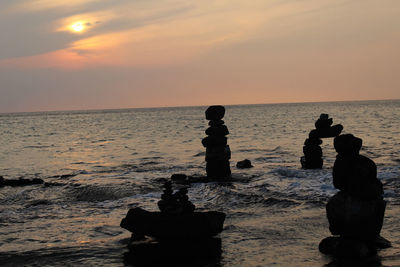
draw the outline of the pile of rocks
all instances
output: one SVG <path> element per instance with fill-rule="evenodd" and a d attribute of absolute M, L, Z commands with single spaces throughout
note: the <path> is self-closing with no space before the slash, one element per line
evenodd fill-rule
<path fill-rule="evenodd" d="M 146 237 L 151 237 L 156 239 L 160 242 L 167 242 L 181 240 L 180 242 L 192 241 L 206 238 L 210 238 L 220 233 L 223 229 L 223 224 L 226 216 L 225 213 L 214 211 L 195 211 L 195 205 L 189 201 L 186 188 L 181 188 L 174 194 L 171 181 L 167 181 L 164 185 L 164 190 L 160 201 L 157 202 L 160 211 L 151 212 L 138 207 L 131 208 L 128 212 L 125 218 L 121 220 L 120 226 L 125 229 L 129 230 L 132 234 L 131 241 L 136 241 L 146 239 Z"/>
<path fill-rule="evenodd" d="M 315 123 L 316 129 L 311 130 L 309 134 L 309 138 L 305 140 L 304 144 L 303 149 L 304 156 L 300 160 L 302 168 L 309 169 L 313 169 L 322 168 L 323 164 L 322 156 L 323 156 L 322 150 L 320 146 L 322 142 L 321 138 L 325 138 L 334 137 L 339 135 L 343 129 L 343 126 L 339 124 L 332 126 L 333 121 L 328 114 L 321 114 L 319 119 Z"/>
<path fill-rule="evenodd" d="M 161 212 L 171 214 L 179 214 L 192 213 L 195 209 L 195 205 L 189 201 L 187 194 L 187 188 L 180 188 L 177 192 L 173 193 L 172 187 L 172 183 L 168 180 L 164 185 L 163 193 L 161 196 L 161 200 L 157 203 L 159 208 Z"/>
<path fill-rule="evenodd" d="M 225 179 L 231 177 L 231 173 L 229 161 L 231 157 L 231 152 L 229 146 L 227 143 L 227 136 L 229 132 L 222 119 L 225 114 L 225 108 L 222 106 L 210 106 L 205 112 L 206 118 L 209 122 L 209 128 L 204 132 L 208 135 L 202 141 L 203 146 L 206 147 L 206 157 L 205 155 L 207 177 L 214 179 Z"/>
<path fill-rule="evenodd" d="M 377 178 L 377 168 L 374 162 L 370 159 L 359 154 L 362 144 L 362 139 L 355 137 L 351 134 L 339 135 L 334 140 L 334 147 L 338 154 L 333 169 L 333 185 L 340 191 L 328 201 L 326 208 L 330 232 L 337 237 L 330 237 L 323 240 L 320 244 L 320 251 L 327 254 L 345 254 L 348 256 L 357 256 L 361 257 L 375 252 L 376 247 L 384 248 L 390 246 L 390 242 L 379 236 L 382 227 L 386 203 L 383 199 L 383 189 L 382 184 Z"/>

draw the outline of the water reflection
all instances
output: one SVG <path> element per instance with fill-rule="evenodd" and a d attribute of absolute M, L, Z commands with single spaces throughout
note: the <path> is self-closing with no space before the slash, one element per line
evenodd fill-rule
<path fill-rule="evenodd" d="M 195 240 L 175 240 L 161 241 L 159 242 L 154 240 L 136 241 L 128 245 L 129 252 L 124 253 L 124 264 L 128 266 L 174 266 L 178 265 L 187 266 L 220 266 L 220 263 L 222 251 L 220 238 L 205 238 L 207 239 Z"/>

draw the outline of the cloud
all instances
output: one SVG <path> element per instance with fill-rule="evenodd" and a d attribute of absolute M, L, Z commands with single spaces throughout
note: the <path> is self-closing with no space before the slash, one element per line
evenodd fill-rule
<path fill-rule="evenodd" d="M 0 4 L 0 45 L 1 105 L 11 99 L 17 104 L 35 109 L 102 108 L 168 105 L 189 105 L 206 104 L 217 101 L 223 104 L 353 99 L 360 98 L 399 98 L 397 74 L 400 68 L 398 28 L 400 24 L 400 2 L 391 0 L 374 1 L 320 0 L 295 1 L 287 0 L 211 0 L 197 1 L 169 0 L 128 0 L 112 1 L 101 0 L 76 2 L 64 6 L 43 5 L 41 9 L 10 10 L 10 5 Z M 77 22 L 88 28 L 78 33 L 71 32 L 70 26 Z M 16 7 L 24 2 L 16 0 Z"/>
<path fill-rule="evenodd" d="M 53 32 L 48 31 L 50 26 L 44 27 L 45 22 L 35 17 L 38 28 L 48 29 L 37 34 L 39 38 L 31 38 L 38 40 L 38 44 L 30 47 L 26 42 L 20 42 L 22 47 L 12 49 L 12 42 L 8 42 L 4 47 L 10 47 L 11 52 L 3 49 L 3 58 L 17 56 L 19 51 L 23 51 L 20 56 L 26 56 L 26 64 L 21 57 L 15 59 L 13 66 L 21 64 L 25 67 L 48 67 L 44 62 L 53 57 L 55 62 L 54 66 L 61 66 L 56 61 L 60 58 L 66 59 L 58 55 L 76 54 L 69 59 L 76 60 L 80 54 L 91 55 L 90 57 L 80 58 L 79 64 L 69 64 L 67 60 L 66 67 L 81 65 L 83 67 L 109 64 L 113 65 L 120 64 L 124 66 L 142 66 L 170 64 L 178 63 L 202 55 L 208 51 L 220 46 L 224 46 L 258 36 L 262 27 L 277 18 L 310 9 L 310 5 L 278 4 L 277 0 L 273 5 L 265 5 L 264 1 L 254 1 L 250 4 L 243 1 L 206 1 L 188 5 L 185 1 L 164 1 L 161 6 L 157 1 L 118 2 L 112 8 L 104 9 L 101 0 L 95 11 L 76 14 L 59 19 L 53 22 Z M 81 31 L 74 31 L 70 29 L 77 23 L 88 26 Z M 40 51 L 46 60 L 40 60 Z M 47 37 L 50 41 L 39 44 Z M 90 0 L 82 3 L 90 5 Z M 75 32 L 80 36 L 70 36 Z M 48 17 L 54 19 L 54 13 Z M 33 64 L 36 58 L 38 64 Z"/>

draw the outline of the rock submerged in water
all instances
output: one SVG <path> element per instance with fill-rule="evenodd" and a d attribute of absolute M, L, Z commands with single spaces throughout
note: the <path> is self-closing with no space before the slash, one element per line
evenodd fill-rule
<path fill-rule="evenodd" d="M 148 236 L 156 238 L 160 240 L 167 239 L 194 239 L 211 237 L 216 235 L 223 231 L 223 224 L 226 216 L 224 213 L 215 211 L 186 213 L 178 215 L 160 212 L 151 212 L 138 208 L 131 208 L 128 212 L 125 218 L 121 222 L 120 226 L 132 232 L 134 236 Z"/>
<path fill-rule="evenodd" d="M 376 254 L 377 249 L 382 249 L 391 247 L 391 242 L 380 236 L 375 239 L 368 242 L 361 241 L 356 239 L 345 238 L 338 236 L 332 236 L 324 239 L 320 242 L 319 247 L 320 252 L 328 255 L 332 255 L 337 257 L 352 258 L 364 258 Z"/>
<path fill-rule="evenodd" d="M 0 187 L 6 186 L 10 186 L 14 187 L 19 186 L 23 186 L 32 185 L 43 184 L 44 182 L 43 180 L 38 178 L 28 179 L 21 178 L 17 179 L 4 179 L 4 177 L 2 176 L 0 176 Z"/>
<path fill-rule="evenodd" d="M 183 187 L 174 193 L 172 189 L 172 185 L 171 181 L 167 181 L 164 185 L 164 190 L 160 200 L 157 204 L 161 212 L 150 212 L 137 207 L 129 210 L 125 218 L 121 221 L 120 226 L 132 232 L 132 240 L 138 240 L 142 239 L 146 236 L 153 237 L 159 240 L 195 239 L 211 237 L 216 235 L 223 230 L 223 224 L 226 216 L 224 213 L 215 211 L 203 212 L 194 212 L 195 206 L 189 200 L 187 196 L 187 189 Z"/>
<path fill-rule="evenodd" d="M 254 166 L 251 163 L 251 161 L 247 159 L 237 162 L 236 167 L 240 169 L 248 168 L 252 168 Z"/>

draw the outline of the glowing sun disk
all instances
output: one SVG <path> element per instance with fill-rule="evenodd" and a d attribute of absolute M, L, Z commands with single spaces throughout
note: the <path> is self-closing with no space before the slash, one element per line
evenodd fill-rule
<path fill-rule="evenodd" d="M 70 26 L 70 27 L 73 31 L 78 32 L 82 32 L 84 29 L 85 28 L 83 23 L 81 22 L 77 22 Z"/>

